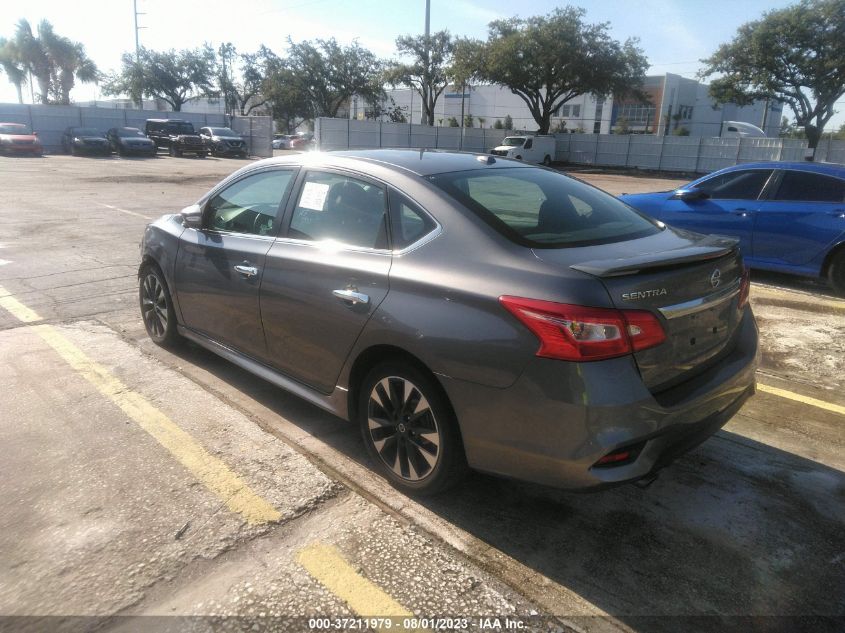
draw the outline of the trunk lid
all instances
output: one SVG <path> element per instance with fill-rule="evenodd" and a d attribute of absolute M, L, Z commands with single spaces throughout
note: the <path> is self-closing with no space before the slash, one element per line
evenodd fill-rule
<path fill-rule="evenodd" d="M 730 238 L 702 235 L 668 228 L 659 234 L 640 239 L 583 248 L 557 249 L 535 249 L 536 256 L 542 260 L 569 267 L 596 277 L 604 286 L 614 307 L 624 310 L 647 310 L 656 315 L 664 326 L 667 341 L 655 347 L 637 352 L 634 356 L 644 382 L 654 393 L 683 381 L 709 365 L 720 354 L 728 351 L 741 318 L 738 301 L 743 265 L 737 241 Z"/>

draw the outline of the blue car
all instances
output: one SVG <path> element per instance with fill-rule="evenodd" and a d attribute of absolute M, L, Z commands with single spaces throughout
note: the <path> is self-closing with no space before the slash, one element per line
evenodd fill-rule
<path fill-rule="evenodd" d="M 739 238 L 745 262 L 749 267 L 810 277 L 826 278 L 838 293 L 845 294 L 845 165 L 777 162 L 744 163 L 715 172 L 672 191 L 640 194 L 624 194 L 620 198 L 641 212 L 675 227 L 702 233 L 727 235 Z"/>

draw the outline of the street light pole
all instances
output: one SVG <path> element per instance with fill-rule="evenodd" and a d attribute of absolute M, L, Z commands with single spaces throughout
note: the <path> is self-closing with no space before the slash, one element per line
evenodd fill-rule
<path fill-rule="evenodd" d="M 137 0 L 133 0 L 134 29 L 135 31 L 135 53 L 136 69 L 138 81 L 138 88 L 139 92 L 138 96 L 140 109 L 143 110 L 143 76 L 140 72 L 140 55 L 139 32 L 140 29 L 146 27 L 138 27 L 138 15 L 146 15 L 143 13 L 139 13 L 137 9 Z"/>

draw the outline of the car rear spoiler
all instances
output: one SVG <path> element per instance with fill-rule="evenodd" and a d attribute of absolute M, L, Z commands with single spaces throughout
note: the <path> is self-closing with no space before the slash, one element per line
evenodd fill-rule
<path fill-rule="evenodd" d="M 714 260 L 733 253 L 738 249 L 738 239 L 716 236 L 709 236 L 697 244 L 673 250 L 635 255 L 630 257 L 588 261 L 571 265 L 570 268 L 599 277 L 611 277 L 635 274 L 645 270 L 673 267 L 701 261 Z"/>

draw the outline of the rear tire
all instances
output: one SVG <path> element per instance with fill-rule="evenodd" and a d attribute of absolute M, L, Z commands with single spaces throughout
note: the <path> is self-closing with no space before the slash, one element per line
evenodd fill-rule
<path fill-rule="evenodd" d="M 550 156 L 546 155 L 543 160 L 542 164 L 547 167 L 551 165 L 552 161 Z"/>
<path fill-rule="evenodd" d="M 393 361 L 377 365 L 364 378 L 360 387 L 357 406 L 357 414 L 365 445 L 370 456 L 379 471 L 393 486 L 407 493 L 419 495 L 433 495 L 459 484 L 468 470 L 457 422 L 445 395 L 430 374 L 407 363 Z"/>
<path fill-rule="evenodd" d="M 151 340 L 158 345 L 164 347 L 172 347 L 177 345 L 184 339 L 178 334 L 176 317 L 168 287 L 160 269 L 155 264 L 144 264 L 139 272 L 139 302 L 143 321 L 147 332 Z"/>
<path fill-rule="evenodd" d="M 832 259 L 828 268 L 828 280 L 835 292 L 841 296 L 845 296 L 845 248 L 836 253 Z"/>

